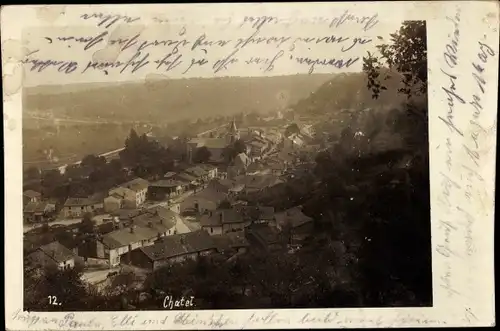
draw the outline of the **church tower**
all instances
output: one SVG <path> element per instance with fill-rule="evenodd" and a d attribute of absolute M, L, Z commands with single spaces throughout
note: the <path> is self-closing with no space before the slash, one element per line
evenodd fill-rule
<path fill-rule="evenodd" d="M 236 126 L 235 120 L 233 119 L 234 120 L 230 123 L 228 133 L 228 143 L 231 144 L 232 144 L 239 139 L 240 139 L 239 131 Z"/>

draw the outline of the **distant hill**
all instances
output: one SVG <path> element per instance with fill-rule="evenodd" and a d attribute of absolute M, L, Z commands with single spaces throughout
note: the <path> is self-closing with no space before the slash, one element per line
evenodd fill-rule
<path fill-rule="evenodd" d="M 367 108 L 382 109 L 389 109 L 393 107 L 398 107 L 406 98 L 402 93 L 398 93 L 398 89 L 402 87 L 401 76 L 395 73 L 390 74 L 390 78 L 383 82 L 387 89 L 383 91 L 378 99 L 373 99 L 372 93 L 367 87 L 367 76 L 363 73 L 338 74 L 330 80 L 321 85 L 317 90 L 312 92 L 308 97 L 297 102 L 292 108 L 296 112 L 303 115 L 322 115 L 333 112 L 338 112 L 344 109 L 361 110 Z"/>
<path fill-rule="evenodd" d="M 60 117 L 76 119 L 91 119 L 96 118 L 129 121 L 169 122 L 186 119 L 193 119 L 219 115 L 226 116 L 242 112 L 254 111 L 262 113 L 285 108 L 304 98 L 334 76 L 333 74 L 315 74 L 311 75 L 298 75 L 267 77 L 249 77 L 197 78 L 169 80 L 156 80 L 118 84 L 84 84 L 64 86 L 46 86 L 26 88 L 24 92 L 24 112 L 51 112 L 54 117 Z"/>

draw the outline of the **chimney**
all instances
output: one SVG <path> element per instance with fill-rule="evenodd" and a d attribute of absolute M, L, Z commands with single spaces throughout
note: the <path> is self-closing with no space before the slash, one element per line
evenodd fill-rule
<path fill-rule="evenodd" d="M 135 225 L 131 225 L 130 228 L 130 233 L 134 233 L 135 227 Z"/>

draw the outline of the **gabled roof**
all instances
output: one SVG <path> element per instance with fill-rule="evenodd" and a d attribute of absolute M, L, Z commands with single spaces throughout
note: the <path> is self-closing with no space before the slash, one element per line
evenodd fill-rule
<path fill-rule="evenodd" d="M 198 192 L 190 197 L 192 199 L 201 199 L 209 201 L 213 201 L 216 202 L 224 200 L 226 198 L 226 194 L 222 192 L 219 192 L 212 188 L 208 187 L 209 188 L 203 189 L 204 190 Z"/>
<path fill-rule="evenodd" d="M 153 229 L 156 233 L 164 233 L 175 227 L 175 219 L 167 218 L 163 218 L 156 214 L 152 213 L 144 213 L 137 216 L 132 219 L 134 225 L 138 227 Z"/>
<path fill-rule="evenodd" d="M 259 190 L 267 187 L 271 187 L 275 185 L 284 182 L 276 176 L 272 175 L 251 175 L 249 176 L 245 176 L 245 178 L 243 179 L 246 189 L 251 190 Z"/>
<path fill-rule="evenodd" d="M 82 206 L 88 206 L 93 204 L 93 202 L 87 198 L 68 198 L 65 203 L 64 206 L 66 207 L 70 207 L 77 206 L 75 207 Z"/>
<path fill-rule="evenodd" d="M 299 227 L 305 224 L 313 221 L 313 219 L 302 212 L 302 208 L 299 206 L 297 206 L 280 213 L 276 213 L 275 215 L 277 223 L 283 226 L 287 224 L 291 225 L 293 229 L 294 228 Z"/>
<path fill-rule="evenodd" d="M 234 209 L 223 209 L 219 210 L 213 211 L 211 215 L 203 215 L 200 221 L 200 226 L 221 226 L 222 224 L 241 223 L 245 222 L 245 221 L 241 213 Z"/>
<path fill-rule="evenodd" d="M 249 233 L 251 233 L 257 240 L 263 244 L 268 245 L 279 243 L 280 243 L 280 240 L 279 231 L 273 227 L 269 227 L 268 225 L 262 224 L 254 224 L 249 227 Z"/>
<path fill-rule="evenodd" d="M 151 188 L 152 187 L 171 188 L 180 186 L 184 185 L 184 183 L 176 180 L 168 179 L 161 179 L 150 184 Z"/>
<path fill-rule="evenodd" d="M 40 252 L 41 251 L 50 258 L 58 263 L 64 262 L 73 258 L 74 258 L 74 254 L 67 248 L 59 243 L 59 242 L 56 241 L 49 244 L 39 247 Z"/>
<path fill-rule="evenodd" d="M 114 231 L 103 235 L 101 240 L 104 245 L 111 249 L 122 247 L 145 240 L 149 240 L 154 238 L 158 236 L 158 231 L 147 227 L 135 226 L 132 232 L 130 227 L 125 228 Z"/>
<path fill-rule="evenodd" d="M 230 232 L 223 234 L 217 235 L 213 235 L 212 237 L 216 245 L 219 250 L 236 249 L 243 247 L 248 247 L 249 244 L 243 232 Z"/>
<path fill-rule="evenodd" d="M 194 166 L 184 170 L 185 172 L 191 175 L 199 178 L 200 177 L 207 175 L 207 171 L 202 168 L 198 166 Z"/>
<path fill-rule="evenodd" d="M 177 221 L 178 214 L 167 208 L 162 206 L 159 206 L 149 209 L 133 218 L 134 224 L 142 226 L 148 226 L 149 222 L 152 222 L 154 228 L 161 232 L 165 232 L 174 227 Z"/>
<path fill-rule="evenodd" d="M 215 249 L 216 247 L 214 242 L 210 235 L 204 230 L 192 232 L 189 233 L 174 235 L 161 238 L 159 242 L 150 246 L 140 248 L 141 251 L 153 261 L 167 259 L 173 257 Z"/>
<path fill-rule="evenodd" d="M 187 173 L 183 172 L 184 173 L 177 174 L 177 178 L 179 178 L 179 180 L 186 182 L 192 182 L 197 180 L 197 178 Z"/>
<path fill-rule="evenodd" d="M 141 178 L 136 178 L 132 180 L 121 185 L 119 186 L 125 187 L 135 192 L 141 191 L 148 188 L 149 184 L 150 183 L 146 180 Z"/>
<path fill-rule="evenodd" d="M 38 201 L 40 202 L 30 202 L 25 206 L 23 211 L 26 213 L 41 213 L 45 212 L 45 210 L 48 204 L 47 202 L 42 202 Z"/>
<path fill-rule="evenodd" d="M 27 190 L 23 192 L 23 196 L 25 196 L 31 198 L 36 198 L 41 197 L 41 193 L 37 192 L 33 190 Z"/>

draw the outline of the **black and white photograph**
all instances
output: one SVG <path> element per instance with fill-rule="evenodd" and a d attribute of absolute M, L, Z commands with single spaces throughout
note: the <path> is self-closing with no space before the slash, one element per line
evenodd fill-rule
<path fill-rule="evenodd" d="M 481 93 L 496 93 L 488 78 L 499 47 L 484 40 L 466 46 L 459 30 L 465 11 L 451 9 L 442 14 L 448 40 L 435 47 L 441 54 L 428 54 L 431 21 L 409 14 L 394 16 L 367 8 L 337 6 L 327 13 L 325 4 L 312 14 L 292 19 L 270 15 L 257 16 L 255 7 L 231 4 L 236 16 L 205 17 L 198 22 L 188 19 L 190 5 L 177 5 L 178 16 L 154 11 L 122 11 L 110 5 L 100 12 L 100 6 L 46 6 L 30 11 L 44 26 L 22 29 L 22 53 L 12 52 L 16 42 L 2 38 L 2 58 L 18 61 L 23 74 L 22 85 L 4 84 L 4 102 L 16 99 L 23 120 L 18 123 L 4 113 L 4 129 L 19 132 L 18 158 L 22 163 L 7 169 L 23 170 L 15 192 L 22 192 L 22 202 L 7 203 L 23 220 L 7 219 L 22 229 L 22 306 L 10 317 L 19 322 L 50 328 L 73 323 L 77 327 L 97 328 L 98 319 L 75 321 L 79 313 L 136 312 L 111 319 L 113 328 L 137 328 L 143 312 L 172 312 L 161 322 L 148 318 L 150 329 L 170 319 L 173 327 L 227 328 L 242 312 L 251 315 L 242 329 L 252 322 L 270 325 L 319 322 L 308 310 L 363 308 L 412 309 L 437 307 L 436 291 L 451 300 L 463 300 L 454 265 L 483 249 L 473 239 L 474 209 L 467 204 L 483 191 L 472 186 L 488 181 L 489 164 L 480 170 L 480 157 L 491 125 L 481 118 Z M 442 108 L 430 121 L 431 87 Z M 430 57 L 441 57 L 431 73 L 441 80 L 429 85 Z M 39 320 L 37 313 L 63 313 L 60 321 Z M 461 47 L 473 48 L 471 62 L 458 56 Z M 476 79 L 469 90 L 457 77 L 462 74 Z M 470 74 L 458 71 L 460 61 L 473 63 Z M 472 324 L 481 319 L 466 308 L 465 316 Z M 398 314 L 398 323 L 424 323 Z M 212 312 L 212 322 L 201 322 L 203 312 Z M 278 317 L 278 311 L 287 309 L 290 317 Z M 213 322 L 218 311 L 228 318 Z M 333 321 L 335 315 L 327 314 L 322 322 Z M 458 115 L 455 106 L 471 114 Z M 191 7 L 198 13 L 204 6 L 200 4 Z M 460 240 L 467 248 L 456 248 Z"/>

